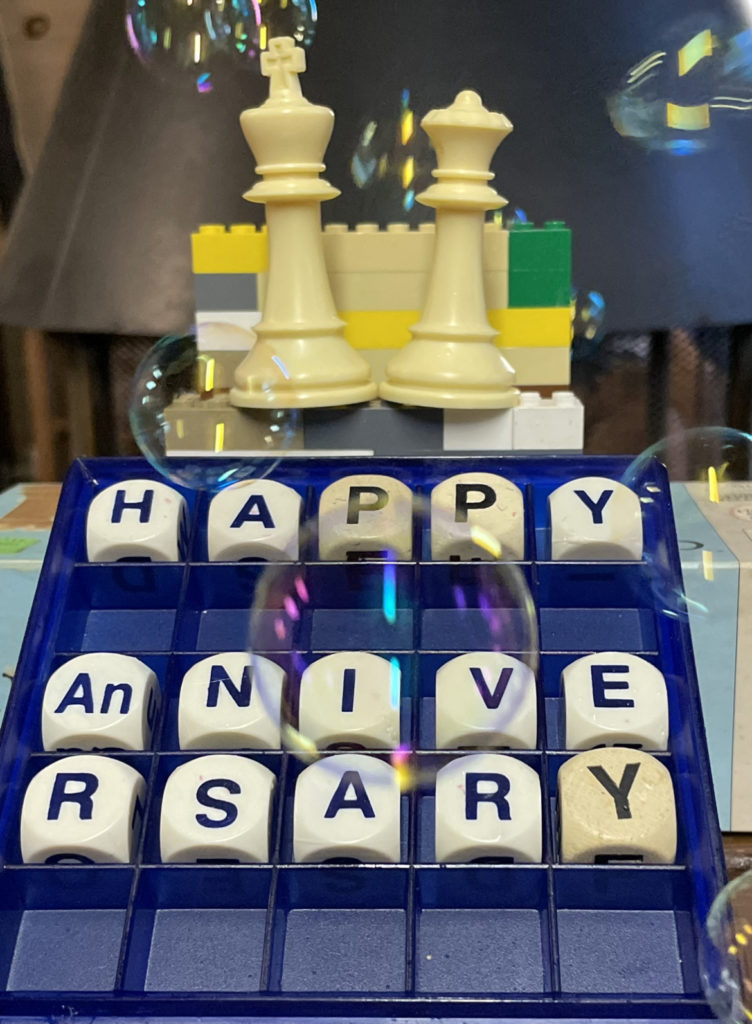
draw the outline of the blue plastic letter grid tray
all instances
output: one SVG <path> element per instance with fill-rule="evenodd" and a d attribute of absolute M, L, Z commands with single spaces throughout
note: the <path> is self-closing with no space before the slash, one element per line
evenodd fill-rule
<path fill-rule="evenodd" d="M 6 717 L 0 763 L 3 799 L 0 821 L 0 1011 L 4 1016 L 254 1016 L 285 1020 L 302 1015 L 350 1020 L 356 1017 L 692 1018 L 710 1016 L 701 993 L 698 959 L 702 921 L 723 880 L 722 856 L 687 624 L 661 611 L 662 595 L 681 586 L 672 512 L 664 500 L 644 504 L 645 558 L 639 562 L 551 562 L 548 555 L 547 496 L 559 484 L 583 476 L 622 477 L 628 461 L 615 458 L 434 458 L 391 459 L 283 458 L 270 475 L 301 493 L 306 516 L 314 514 L 324 486 L 356 472 L 392 474 L 424 496 L 441 480 L 467 469 L 497 473 L 519 484 L 526 498 L 526 559 L 520 565 L 535 601 L 540 639 L 538 750 L 518 754 L 542 777 L 545 813 L 542 864 L 432 864 L 430 794 L 419 789 L 403 796 L 403 861 L 393 865 L 293 864 L 290 829 L 293 789 L 301 764 L 286 751 L 251 754 L 277 775 L 269 865 L 160 864 L 158 830 L 161 790 L 170 771 L 196 753 L 177 750 L 177 694 L 185 670 L 211 653 L 244 648 L 249 608 L 262 564 L 208 563 L 206 544 L 208 493 L 187 492 L 191 530 L 185 562 L 88 564 L 84 553 L 87 504 L 99 490 L 126 478 L 158 478 L 145 461 L 78 460 L 66 480 Z M 42 752 L 39 709 L 49 673 L 72 656 L 92 650 L 137 655 L 156 671 L 164 697 L 151 751 L 113 754 L 142 773 L 147 783 L 145 823 L 134 864 L 23 866 L 19 838 L 20 805 L 29 778 L 62 755 Z M 658 755 L 672 775 L 678 810 L 678 851 L 676 865 L 562 865 L 557 846 L 556 772 L 572 754 L 561 748 L 559 673 L 570 661 L 599 649 L 637 653 L 662 669 L 669 688 L 669 752 Z M 428 765 L 450 755 L 422 748 L 421 720 L 431 706 L 435 670 L 473 644 L 445 623 L 455 574 L 467 573 L 467 563 L 430 563 L 426 551 L 427 523 L 416 524 L 416 560 L 395 566 L 396 614 L 389 629 L 368 607 L 373 562 L 306 565 L 314 601 L 296 640 L 306 660 L 336 648 L 367 649 L 399 659 L 414 757 Z M 655 464 L 640 483 L 668 494 L 663 468 Z"/>

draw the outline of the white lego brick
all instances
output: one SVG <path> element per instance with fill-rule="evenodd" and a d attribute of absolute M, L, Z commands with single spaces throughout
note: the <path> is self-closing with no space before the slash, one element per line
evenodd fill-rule
<path fill-rule="evenodd" d="M 477 410 L 445 409 L 443 415 L 443 451 L 511 451 L 513 447 L 513 409 L 491 410 Z"/>
<path fill-rule="evenodd" d="M 551 398 L 542 398 L 538 392 L 522 392 L 519 405 L 512 410 L 513 428 L 513 450 L 518 451 L 526 450 L 537 451 L 581 451 L 584 443 L 584 408 L 582 402 L 570 391 L 560 391 L 553 394 Z"/>

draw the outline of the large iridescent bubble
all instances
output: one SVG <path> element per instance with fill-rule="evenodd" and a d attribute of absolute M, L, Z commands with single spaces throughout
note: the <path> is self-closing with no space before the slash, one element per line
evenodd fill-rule
<path fill-rule="evenodd" d="M 715 900 L 708 915 L 703 961 L 703 984 L 708 1001 L 719 1019 L 726 1024 L 748 1024 L 752 1019 L 752 871 L 748 871 L 724 887 Z"/>
<path fill-rule="evenodd" d="M 495 713 L 494 731 L 503 737 L 512 727 L 535 685 L 539 664 L 537 619 L 524 564 L 506 560 L 496 539 L 475 529 L 468 561 L 431 561 L 431 531 L 441 531 L 443 511 L 431 510 L 427 498 L 414 494 L 412 498 L 413 543 L 410 559 L 402 549 L 351 554 L 346 561 L 320 560 L 320 539 L 338 528 L 324 516 L 309 519 L 301 529 L 300 558 L 293 562 L 269 562 L 259 575 L 250 621 L 250 645 L 255 685 L 270 705 L 270 714 L 279 715 L 279 695 L 273 676 L 265 686 L 266 658 L 281 662 L 289 675 L 281 710 L 283 745 L 305 762 L 323 761 L 333 749 L 368 749 L 397 768 L 404 792 L 431 784 L 439 767 L 457 753 L 457 749 L 436 751 L 436 676 L 440 667 L 473 651 L 488 689 L 493 692 L 500 675 L 494 655 L 511 655 L 518 665 Z M 392 723 L 384 733 L 391 741 L 375 743 L 366 731 L 323 736 L 303 724 L 300 712 L 301 678 L 309 687 L 313 665 L 321 704 L 342 702 L 344 673 L 349 665 L 347 652 L 368 652 L 375 676 L 389 695 Z M 494 743 L 481 736 L 463 748 L 517 747 L 515 740 Z M 358 680 L 369 686 L 368 666 L 358 667 Z M 536 748 L 539 734 L 533 736 L 527 749 Z"/>
<path fill-rule="evenodd" d="M 273 470 L 282 452 L 302 446 L 302 422 L 299 409 L 280 408 L 273 402 L 280 369 L 270 361 L 264 391 L 269 399 L 268 407 L 260 409 L 237 408 L 229 395 L 234 383 L 234 368 L 255 343 L 254 332 L 229 324 L 207 322 L 188 334 L 163 337 L 148 353 L 137 370 L 133 383 L 130 411 L 131 430 L 144 456 L 168 479 L 187 487 L 216 489 L 250 477 L 263 477 Z"/>

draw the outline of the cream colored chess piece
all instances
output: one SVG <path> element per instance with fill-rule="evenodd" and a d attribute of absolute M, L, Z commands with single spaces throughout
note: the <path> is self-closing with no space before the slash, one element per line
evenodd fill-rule
<path fill-rule="evenodd" d="M 372 400 L 377 394 L 367 362 L 346 343 L 343 322 L 337 317 L 324 262 L 320 210 L 321 201 L 336 197 L 340 192 L 318 176 L 326 169 L 321 161 L 332 132 L 334 115 L 330 109 L 312 104 L 303 97 L 297 75 L 305 69 L 305 54 L 288 36 L 270 39 L 269 50 L 261 55 L 261 72 L 270 79 L 269 97 L 262 106 L 242 112 L 240 125 L 257 161 L 257 171 L 262 178 L 244 197 L 265 204 L 269 243 L 269 259 L 264 316 L 255 329 L 259 340 L 237 369 L 230 399 L 234 405 L 249 408 L 293 408 L 331 406 Z"/>
<path fill-rule="evenodd" d="M 437 181 L 418 197 L 419 202 L 437 209 L 435 250 L 426 303 L 421 320 L 412 330 L 412 340 L 388 363 L 386 378 L 380 389 L 381 398 L 405 404 L 443 408 L 488 409 L 515 407 L 520 394 L 513 386 L 515 373 L 492 342 L 496 333 L 487 320 L 483 283 L 482 258 L 484 212 L 506 204 L 488 183 L 494 175 L 488 170 L 494 150 L 513 127 L 505 116 L 485 110 L 477 93 L 463 90 L 449 108 L 432 111 L 421 121 L 438 155 Z"/>

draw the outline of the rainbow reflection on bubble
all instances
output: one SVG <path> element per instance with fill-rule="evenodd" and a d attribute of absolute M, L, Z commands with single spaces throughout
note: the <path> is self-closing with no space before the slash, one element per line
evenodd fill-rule
<path fill-rule="evenodd" d="M 630 67 L 623 77 L 620 88 L 607 99 L 607 107 L 614 129 L 623 137 L 631 139 L 649 150 L 658 150 L 677 156 L 689 156 L 706 150 L 720 138 L 727 125 L 752 113 L 752 29 L 713 14 L 692 17 L 667 28 L 657 47 Z"/>
<path fill-rule="evenodd" d="M 315 37 L 318 15 L 316 0 L 171 0 L 127 0 L 125 20 L 126 36 L 131 49 L 146 68 L 162 77 L 192 77 L 199 95 L 211 92 L 214 86 L 213 74 L 224 67 L 259 69 L 258 58 L 261 51 L 266 49 L 270 38 L 283 35 L 293 37 L 298 45 L 309 48 Z"/>
<path fill-rule="evenodd" d="M 271 562 L 260 568 L 250 609 L 249 646 L 256 690 L 262 700 L 278 700 L 278 690 L 264 682 L 265 659 L 277 660 L 288 674 L 281 710 L 283 746 L 306 765 L 335 749 L 369 750 L 374 757 L 389 761 L 397 772 L 401 791 L 409 792 L 431 783 L 439 766 L 454 753 L 435 751 L 435 676 L 441 666 L 467 652 L 494 652 L 509 654 L 537 674 L 539 663 L 537 616 L 523 565 L 499 560 L 502 551 L 497 539 L 480 529 L 470 534 L 478 555 L 461 562 L 400 561 L 387 549 L 380 558 L 338 562 L 318 561 L 319 535 L 336 526 L 313 516 L 300 529 L 300 562 Z M 318 743 L 301 725 L 300 706 L 301 682 L 318 687 L 318 706 L 344 710 L 345 672 L 359 673 L 351 677 L 349 694 L 362 693 L 371 672 L 370 700 L 383 700 L 372 722 L 391 721 L 390 732 L 368 732 L 378 726 L 354 720 L 334 736 L 328 732 L 331 719 L 318 711 L 315 727 L 331 737 Z M 449 529 L 448 511 L 431 509 L 428 497 L 414 491 L 413 512 L 415 542 L 421 555 L 430 552 L 430 523 L 436 529 Z M 500 737 L 525 700 L 526 686 L 509 685 L 495 721 Z M 347 667 L 346 651 L 366 654 L 375 661 L 358 660 L 358 669 Z M 362 740 L 364 735 L 391 735 L 390 743 L 379 742 L 375 748 Z M 308 507 L 317 506 L 321 491 L 315 486 Z M 319 666 L 316 673 L 307 672 L 314 664 Z"/>

